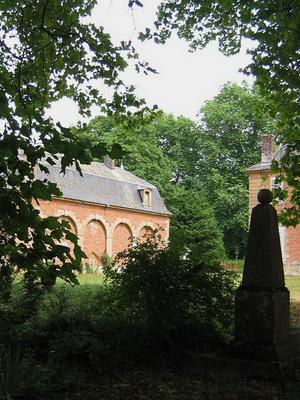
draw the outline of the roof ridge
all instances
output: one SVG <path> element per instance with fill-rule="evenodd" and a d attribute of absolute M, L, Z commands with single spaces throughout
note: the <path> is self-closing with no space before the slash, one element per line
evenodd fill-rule
<path fill-rule="evenodd" d="M 84 174 L 95 176 L 120 182 L 127 183 L 134 185 L 138 185 L 143 183 L 140 182 L 143 182 L 145 187 L 153 187 L 157 188 L 157 186 L 152 184 L 153 183 L 148 182 L 143 179 L 138 177 L 129 171 L 124 170 L 126 171 L 125 172 L 131 175 L 139 180 L 138 184 L 127 180 L 120 180 L 116 178 L 112 177 L 102 176 L 96 173 L 89 172 L 85 171 L 81 171 L 83 175 Z M 78 174 L 80 174 L 75 167 L 71 166 L 67 166 L 66 169 L 71 171 L 78 172 Z M 45 161 L 43 163 L 43 161 L 39 164 L 44 164 L 52 166 L 50 167 L 55 167 L 60 168 L 60 165 L 58 164 L 51 165 Z M 98 164 L 102 165 L 107 168 L 104 163 L 97 162 L 95 161 L 96 164 Z M 90 164 L 80 164 L 80 166 L 88 166 L 92 164 Z M 120 169 L 118 170 L 123 170 L 119 167 L 114 167 Z"/>

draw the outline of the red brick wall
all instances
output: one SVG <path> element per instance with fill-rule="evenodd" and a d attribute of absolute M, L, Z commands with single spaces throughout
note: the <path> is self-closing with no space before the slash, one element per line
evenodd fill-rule
<path fill-rule="evenodd" d="M 164 230 L 161 235 L 163 240 L 167 240 L 169 231 L 169 217 L 166 216 L 137 211 L 103 206 L 91 203 L 87 203 L 65 199 L 54 199 L 50 202 L 39 200 L 40 205 L 35 207 L 40 209 L 42 216 L 47 216 L 51 215 L 68 219 L 71 223 L 73 232 L 77 232 L 79 243 L 83 248 L 87 255 L 87 262 L 96 265 L 100 264 L 101 256 L 105 249 L 110 256 L 127 247 L 130 234 L 134 237 L 139 237 L 141 232 L 145 232 L 145 227 L 149 226 L 152 229 L 163 228 Z"/>
<path fill-rule="evenodd" d="M 299 225 L 294 228 L 295 227 L 289 227 L 286 231 L 286 238 L 287 254 L 287 258 L 290 263 L 300 263 L 300 227 Z"/>
<path fill-rule="evenodd" d="M 267 189 L 271 190 L 271 178 L 277 176 L 268 171 L 250 171 L 249 174 L 249 215 L 251 215 L 251 211 L 254 206 L 258 204 L 257 197 L 257 195 L 260 189 Z M 276 206 L 277 211 L 280 212 L 282 210 L 286 203 L 280 203 L 276 205 Z"/>

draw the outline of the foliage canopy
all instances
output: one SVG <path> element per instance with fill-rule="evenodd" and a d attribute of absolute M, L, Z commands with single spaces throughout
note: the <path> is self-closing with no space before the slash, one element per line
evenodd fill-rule
<path fill-rule="evenodd" d="M 185 238 L 187 247 L 193 246 L 198 241 L 199 249 L 203 249 L 201 235 L 206 232 L 207 245 L 216 248 L 214 255 L 217 260 L 225 256 L 221 249 L 222 235 L 228 258 L 243 257 L 248 225 L 248 217 L 247 168 L 257 162 L 260 157 L 260 133 L 277 133 L 277 122 L 267 112 L 267 101 L 256 86 L 252 88 L 228 83 L 221 90 L 217 96 L 206 102 L 199 112 L 200 119 L 198 124 L 182 116 L 178 117 L 162 113 L 150 118 L 130 118 L 121 122 L 111 117 L 97 117 L 84 129 L 75 132 L 81 137 L 89 139 L 94 145 L 101 141 L 110 148 L 114 142 L 120 143 L 124 151 L 119 162 L 128 170 L 146 180 L 157 185 L 166 202 L 167 206 L 173 214 L 171 221 L 171 237 L 175 231 Z"/>
<path fill-rule="evenodd" d="M 61 194 L 57 187 L 52 183 L 35 179 L 33 170 L 38 167 L 47 173 L 47 168 L 40 163 L 41 159 L 45 159 L 51 164 L 56 162 L 58 153 L 62 154 L 61 163 L 62 173 L 68 165 L 74 163 L 80 172 L 79 162 L 88 163 L 91 158 L 88 142 L 74 138 L 69 129 L 62 127 L 47 116 L 46 111 L 53 102 L 66 96 L 74 100 L 82 114 L 89 115 L 91 104 L 98 104 L 103 111 L 122 113 L 141 104 L 134 95 L 133 88 L 125 86 L 118 75 L 126 68 L 128 58 L 134 58 L 139 67 L 147 70 L 148 66 L 139 62 L 137 54 L 131 44 L 123 42 L 115 46 L 104 29 L 89 22 L 89 16 L 96 0 L 61 1 L 57 0 L 38 0 L 12 1 L 0 0 L 0 52 L 1 56 L 0 77 L 0 217 L 0 258 L 2 275 L 9 272 L 9 268 L 16 265 L 25 271 L 36 270 L 35 265 L 41 261 L 51 260 L 49 268 L 53 265 L 60 265 L 56 272 L 64 278 L 76 282 L 72 269 L 80 267 L 82 252 L 77 244 L 77 239 L 68 229 L 68 224 L 52 217 L 42 219 L 34 204 L 39 199 L 48 200 Z M 95 85 L 96 80 L 111 87 L 113 94 L 111 98 L 105 99 Z M 75 244 L 73 256 L 68 248 L 58 243 L 64 236 Z M 103 146 L 93 149 L 93 154 L 103 154 L 107 150 Z"/>
<path fill-rule="evenodd" d="M 118 160 L 126 169 L 158 187 L 169 209 L 173 214 L 171 221 L 171 240 L 181 237 L 187 249 L 198 253 L 199 260 L 210 262 L 224 259 L 224 251 L 221 234 L 217 224 L 211 204 L 207 201 L 205 191 L 196 178 L 197 168 L 197 160 L 201 148 L 199 140 L 200 134 L 197 124 L 184 117 L 176 117 L 161 113 L 147 120 L 136 118 L 121 123 L 111 117 L 96 117 L 84 130 L 74 131 L 78 136 L 87 138 L 96 144 L 101 141 L 109 147 L 116 141 L 123 147 L 122 159 Z M 209 171 L 205 171 L 206 176 Z"/>
<path fill-rule="evenodd" d="M 276 133 L 277 129 L 276 120 L 268 115 L 266 100 L 261 94 L 257 86 L 249 88 L 245 85 L 241 86 L 234 84 L 226 84 L 214 98 L 206 102 L 200 111 L 200 134 L 199 141 L 201 145 L 198 158 L 197 169 L 197 177 L 207 191 L 210 201 L 213 206 L 217 220 L 223 234 L 227 256 L 231 258 L 242 257 L 246 241 L 248 226 L 248 183 L 247 168 L 259 161 L 260 157 L 260 133 Z"/>
<path fill-rule="evenodd" d="M 300 22 L 300 4 L 298 0 L 290 0 L 286 1 L 276 0 L 271 1 L 257 0 L 242 1 L 238 0 L 229 1 L 215 0 L 167 0 L 159 4 L 156 24 L 157 32 L 151 32 L 148 28 L 145 33 L 140 35 L 141 39 L 152 37 L 156 42 L 163 43 L 176 31 L 179 37 L 186 39 L 194 50 L 205 47 L 210 41 L 217 39 L 221 50 L 224 54 L 229 55 L 238 53 L 244 38 L 252 40 L 251 50 L 247 50 L 252 57 L 251 63 L 245 68 L 245 73 L 254 75 L 257 83 L 266 96 L 270 99 L 270 107 L 274 115 L 278 116 L 279 124 L 278 140 L 285 146 L 285 155 L 281 161 L 280 165 L 274 163 L 274 171 L 282 174 L 281 179 L 285 180 L 292 189 L 291 197 L 292 207 L 286 209 L 281 215 L 286 224 L 295 225 L 300 221 L 300 125 L 299 121 L 300 115 L 300 44 L 299 40 Z"/>

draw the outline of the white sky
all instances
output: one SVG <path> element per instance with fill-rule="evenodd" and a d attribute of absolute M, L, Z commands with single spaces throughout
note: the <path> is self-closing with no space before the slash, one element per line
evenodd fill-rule
<path fill-rule="evenodd" d="M 131 68 L 126 71 L 123 78 L 127 84 L 133 84 L 139 97 L 145 98 L 149 106 L 156 104 L 164 111 L 176 115 L 183 115 L 195 120 L 200 108 L 206 100 L 213 98 L 219 92 L 222 85 L 229 81 L 240 83 L 244 80 L 251 82 L 253 81 L 238 71 L 249 63 L 250 59 L 245 48 L 236 56 L 226 57 L 218 51 L 216 43 L 211 44 L 203 50 L 192 53 L 188 52 L 188 46 L 186 42 L 179 39 L 175 36 L 164 45 L 158 45 L 152 42 L 140 42 L 136 39 L 138 32 L 143 31 L 145 27 L 151 27 L 154 20 L 156 6 L 160 0 L 144 0 L 144 7 L 130 10 L 127 5 L 129 0 L 99 0 L 98 4 L 93 11 L 92 20 L 96 25 L 102 25 L 116 43 L 122 40 L 132 40 L 142 59 L 147 61 L 160 73 L 151 75 L 138 74 Z M 80 117 L 75 104 L 71 100 L 63 99 L 52 107 L 50 114 L 53 118 L 66 126 L 75 125 Z M 97 109 L 92 114 L 97 115 Z"/>

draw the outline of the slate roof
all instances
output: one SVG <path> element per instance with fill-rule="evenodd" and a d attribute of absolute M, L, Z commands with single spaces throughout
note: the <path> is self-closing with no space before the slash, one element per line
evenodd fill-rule
<path fill-rule="evenodd" d="M 251 172 L 252 171 L 257 171 L 270 170 L 271 168 L 271 161 L 264 162 L 260 161 L 247 169 L 247 171 Z M 277 150 L 277 151 L 272 159 L 279 162 L 283 156 L 285 151 L 285 147 L 283 146 Z"/>
<path fill-rule="evenodd" d="M 42 162 L 48 169 L 51 175 L 43 173 L 38 167 L 36 170 L 36 178 L 41 180 L 46 179 L 57 184 L 62 193 L 64 198 L 95 203 L 103 205 L 137 210 L 156 214 L 171 215 L 164 203 L 156 187 L 131 173 L 119 167 L 111 168 L 102 163 L 97 162 L 93 162 L 89 165 L 81 165 L 83 177 L 76 171 L 75 167 L 67 167 L 65 175 L 61 173 L 61 169 L 59 164 L 52 166 L 44 161 Z M 152 206 L 147 206 L 143 205 L 139 190 L 150 188 L 152 192 Z"/>

